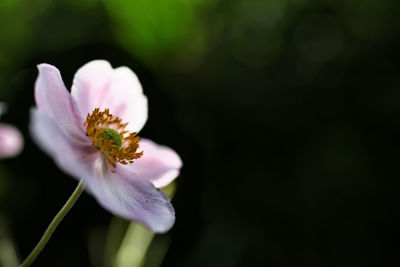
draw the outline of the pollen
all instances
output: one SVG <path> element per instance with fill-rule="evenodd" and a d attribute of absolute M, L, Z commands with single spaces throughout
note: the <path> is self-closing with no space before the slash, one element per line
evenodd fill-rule
<path fill-rule="evenodd" d="M 138 152 L 140 138 L 136 134 L 135 132 L 131 133 L 124 129 L 128 123 L 122 123 L 122 120 L 118 117 L 113 116 L 109 111 L 109 108 L 101 112 L 99 108 L 95 108 L 91 114 L 88 114 L 84 125 L 86 128 L 86 134 L 95 148 L 104 154 L 108 162 L 115 168 L 117 163 L 125 165 L 133 163 L 135 159 L 139 158 L 143 155 L 143 151 Z M 110 171 L 115 173 L 115 169 Z"/>

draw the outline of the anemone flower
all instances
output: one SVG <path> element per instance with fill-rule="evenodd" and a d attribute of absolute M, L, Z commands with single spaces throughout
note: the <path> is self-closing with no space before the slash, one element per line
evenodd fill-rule
<path fill-rule="evenodd" d="M 39 74 L 35 84 L 35 99 L 37 107 L 31 110 L 31 132 L 35 141 L 55 162 L 63 171 L 75 178 L 84 181 L 87 191 L 97 200 L 99 204 L 112 213 L 127 219 L 137 221 L 152 231 L 161 233 L 170 229 L 175 222 L 175 213 L 169 199 L 159 188 L 165 186 L 178 176 L 182 163 L 176 152 L 170 148 L 159 145 L 147 139 L 140 139 L 137 135 L 147 121 L 147 99 L 135 74 L 127 67 L 112 68 L 108 61 L 96 60 L 88 63 L 79 69 L 74 77 L 71 93 L 67 91 L 57 67 L 47 64 L 38 64 Z"/>
<path fill-rule="evenodd" d="M 21 151 L 23 147 L 23 139 L 22 135 L 18 129 L 12 125 L 3 123 L 0 123 L 0 159 L 14 157 L 18 155 Z M 0 104 L 0 116 L 5 110 L 5 104 L 1 103 Z"/>

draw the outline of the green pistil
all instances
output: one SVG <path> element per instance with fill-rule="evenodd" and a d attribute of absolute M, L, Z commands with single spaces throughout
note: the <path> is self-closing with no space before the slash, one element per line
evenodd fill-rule
<path fill-rule="evenodd" d="M 116 148 L 120 149 L 122 145 L 122 138 L 118 131 L 115 130 L 110 128 L 108 128 L 104 130 L 102 135 L 105 140 L 111 140 L 115 146 Z"/>

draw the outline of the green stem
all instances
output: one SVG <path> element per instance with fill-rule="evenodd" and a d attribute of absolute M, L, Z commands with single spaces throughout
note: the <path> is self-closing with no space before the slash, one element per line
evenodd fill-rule
<path fill-rule="evenodd" d="M 46 230 L 44 234 L 36 246 L 29 255 L 26 259 L 19 267 L 26 267 L 31 265 L 32 263 L 40 253 L 45 246 L 55 230 L 64 217 L 76 202 L 80 195 L 84 191 L 85 185 L 82 179 L 75 190 L 67 201 L 62 208 L 54 218 Z"/>

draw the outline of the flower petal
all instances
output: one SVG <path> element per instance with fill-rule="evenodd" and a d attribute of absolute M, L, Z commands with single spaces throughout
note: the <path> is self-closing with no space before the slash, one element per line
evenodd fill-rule
<path fill-rule="evenodd" d="M 35 84 L 35 98 L 38 108 L 42 111 L 49 117 L 54 119 L 58 126 L 73 137 L 82 140 L 84 137 L 83 122 L 76 111 L 76 104 L 63 83 L 60 73 L 56 67 L 48 64 L 40 64 L 38 66 L 39 74 Z"/>
<path fill-rule="evenodd" d="M 174 210 L 168 198 L 163 192 L 158 190 L 148 181 L 125 171 L 122 169 L 115 174 L 110 172 L 109 165 L 102 154 L 95 150 L 91 144 L 84 145 L 66 134 L 61 129 L 53 120 L 41 111 L 36 109 L 32 109 L 31 130 L 34 139 L 49 155 L 53 157 L 60 168 L 67 173 L 78 179 L 82 179 L 86 182 L 87 188 L 103 207 L 113 213 L 130 220 L 134 220 L 141 223 L 152 231 L 161 233 L 170 229 L 175 221 L 175 215 Z"/>
<path fill-rule="evenodd" d="M 19 130 L 15 127 L 11 125 L 2 123 L 0 125 L 0 158 L 4 158 L 13 157 L 19 154 L 21 151 L 23 147 L 23 138 Z"/>
<path fill-rule="evenodd" d="M 124 123 L 128 123 L 127 130 L 133 132 L 139 132 L 144 125 L 147 119 L 147 98 L 143 95 L 143 91 L 140 83 L 136 75 L 128 67 L 120 67 L 114 70 L 106 60 L 95 60 L 88 63 L 79 69 L 75 75 L 71 92 L 72 96 L 77 102 L 81 117 L 85 117 L 96 108 L 103 110 L 107 108 L 110 109 L 110 113 L 121 118 Z"/>
<path fill-rule="evenodd" d="M 34 140 L 49 156 L 53 157 L 58 167 L 59 167 L 65 172 L 80 180 L 84 176 L 89 176 L 92 172 L 92 168 L 91 166 L 95 159 L 101 155 L 93 147 L 89 141 L 85 143 L 80 142 L 67 134 L 59 127 L 55 121 L 42 111 L 32 107 L 31 111 L 30 130 Z"/>
<path fill-rule="evenodd" d="M 137 221 L 144 225 L 151 231 L 161 233 L 168 231 L 173 225 L 175 221 L 175 212 L 169 198 L 161 190 L 157 189 L 148 181 L 132 174 L 121 170 L 116 173 L 111 173 L 107 166 L 108 165 L 103 158 L 102 162 L 98 159 L 96 176 L 99 183 L 97 186 L 93 184 L 91 185 L 93 194 L 102 206 L 111 212 L 127 219 Z"/>
<path fill-rule="evenodd" d="M 149 139 L 141 138 L 138 151 L 143 151 L 143 156 L 137 160 L 132 164 L 118 166 L 118 169 L 125 168 L 127 172 L 129 172 L 137 176 L 152 182 L 155 187 L 160 188 L 166 186 L 171 182 L 179 175 L 180 169 L 182 166 L 182 162 L 178 154 L 172 149 L 166 146 L 159 145 Z"/>

